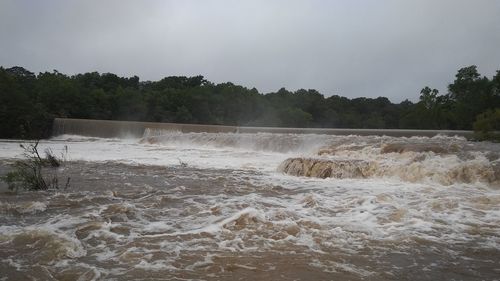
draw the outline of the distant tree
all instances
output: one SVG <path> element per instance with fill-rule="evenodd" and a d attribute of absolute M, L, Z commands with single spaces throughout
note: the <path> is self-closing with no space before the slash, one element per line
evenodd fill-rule
<path fill-rule="evenodd" d="M 480 139 L 485 139 L 489 140 L 500 141 L 500 108 L 493 110 L 490 109 L 483 113 L 478 115 L 475 122 L 473 127 L 477 137 Z"/>
<path fill-rule="evenodd" d="M 115 92 L 114 99 L 115 103 L 113 109 L 113 119 L 123 120 L 138 121 L 144 120 L 146 116 L 147 111 L 147 107 L 145 102 L 141 94 L 137 89 L 131 88 L 127 88 L 123 89 L 120 85 Z"/>
<path fill-rule="evenodd" d="M 36 77 L 34 73 L 29 71 L 22 67 L 16 66 L 13 67 L 5 69 L 6 72 L 11 75 L 16 77 L 29 78 L 33 79 Z"/>
<path fill-rule="evenodd" d="M 371 98 L 364 97 L 351 99 L 337 95 L 326 97 L 314 89 L 300 89 L 295 92 L 282 88 L 275 92 L 261 94 L 255 88 L 249 89 L 229 82 L 214 84 L 200 75 L 192 77 L 170 76 L 157 81 L 140 81 L 138 76 L 122 77 L 115 74 L 92 72 L 68 76 L 56 71 L 35 74 L 21 67 L 0 68 L 0 137 L 7 138 L 11 137 L 38 138 L 49 134 L 53 117 L 61 117 L 147 121 L 235 125 L 302 127 L 377 128 L 452 129 L 471 129 L 475 122 L 480 129 L 495 120 L 496 109 L 500 108 L 500 70 L 491 80 L 478 74 L 476 65 L 459 69 L 454 82 L 449 85 L 447 94 L 441 96 L 435 88 L 423 87 L 417 104 L 407 100 L 395 105 L 385 97 Z"/>
<path fill-rule="evenodd" d="M 456 100 L 460 100 L 468 98 L 472 94 L 471 90 L 474 90 L 470 87 L 480 79 L 480 75 L 477 70 L 477 66 L 473 65 L 459 69 L 455 77 L 456 78 L 453 84 L 450 84 L 448 88 L 450 92 L 452 98 Z"/>
<path fill-rule="evenodd" d="M 185 106 L 182 106 L 178 108 L 175 114 L 175 122 L 182 123 L 191 123 L 193 120 L 193 118 L 190 112 Z"/>
<path fill-rule="evenodd" d="M 309 125 L 312 120 L 312 115 L 298 108 L 297 108 L 287 107 L 289 108 L 282 109 L 278 112 L 278 116 L 279 116 L 281 122 L 281 126 L 286 127 L 308 127 Z"/>
<path fill-rule="evenodd" d="M 434 109 L 437 105 L 437 99 L 439 92 L 437 89 L 432 89 L 432 90 L 428 87 L 427 86 L 421 90 L 420 101 L 424 107 L 425 108 L 429 110 Z"/>
<path fill-rule="evenodd" d="M 485 77 L 481 78 L 476 66 L 472 65 L 472 66 L 461 68 L 456 75 L 455 81 L 449 85 L 449 95 L 454 104 L 453 111 L 457 127 L 461 129 L 472 129 L 472 125 L 477 115 L 486 110 L 500 105 L 493 99 L 492 83 Z"/>

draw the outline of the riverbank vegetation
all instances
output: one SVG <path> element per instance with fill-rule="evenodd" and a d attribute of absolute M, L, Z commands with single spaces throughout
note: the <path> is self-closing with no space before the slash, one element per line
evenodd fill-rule
<path fill-rule="evenodd" d="M 65 160 L 65 156 L 67 153 L 67 147 L 60 157 L 56 156 L 51 149 L 46 149 L 44 152 L 45 156 L 41 156 L 38 147 L 39 141 L 35 141 L 34 143 L 22 144 L 20 145 L 23 150 L 23 158 L 15 161 L 12 165 L 12 170 L 0 178 L 0 180 L 5 182 L 10 190 L 17 191 L 21 189 L 34 191 L 37 190 L 46 190 L 53 189 L 68 188 L 70 181 L 70 177 L 66 177 L 64 185 L 61 185 L 59 181 L 60 177 L 58 170 Z"/>
<path fill-rule="evenodd" d="M 35 74 L 21 67 L 0 68 L 0 138 L 39 138 L 49 135 L 53 118 L 57 117 L 139 121 L 189 123 L 249 126 L 308 127 L 350 128 L 423 129 L 457 129 L 470 130 L 474 128 L 485 138 L 491 137 L 491 131 L 499 130 L 498 117 L 500 105 L 500 70 L 491 79 L 480 75 L 475 65 L 459 69 L 453 82 L 448 87 L 448 92 L 442 95 L 435 89 L 423 87 L 418 103 L 407 100 L 400 103 L 393 103 L 385 97 L 351 99 L 337 95 L 326 97 L 314 89 L 290 91 L 283 88 L 275 92 L 264 94 L 258 92 L 255 88 L 251 89 L 230 83 L 213 84 L 202 76 L 186 77 L 174 76 L 166 77 L 158 81 L 141 81 L 138 76 L 120 77 L 114 74 L 93 72 L 68 76 L 57 71 Z"/>

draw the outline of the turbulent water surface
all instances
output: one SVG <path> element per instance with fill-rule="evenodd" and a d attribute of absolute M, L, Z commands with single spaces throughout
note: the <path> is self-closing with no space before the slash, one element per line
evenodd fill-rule
<path fill-rule="evenodd" d="M 357 280 L 494 280 L 500 277 L 500 180 L 499 145 L 488 143 L 473 143 L 457 137 L 417 137 L 409 138 L 279 134 L 187 133 L 148 130 L 142 139 L 102 139 L 65 135 L 41 142 L 41 148 L 50 147 L 57 153 L 67 145 L 69 149 L 68 159 L 58 173 L 63 177 L 71 177 L 71 188 L 59 191 L 10 193 L 3 185 L 0 198 L 0 280 Z M 21 156 L 20 141 L 0 141 L 0 174 L 5 174 L 13 161 Z"/>

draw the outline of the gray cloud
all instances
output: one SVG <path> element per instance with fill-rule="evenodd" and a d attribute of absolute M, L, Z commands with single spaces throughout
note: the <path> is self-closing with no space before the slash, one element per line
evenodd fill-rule
<path fill-rule="evenodd" d="M 154 80 L 171 75 L 202 75 L 214 82 L 230 81 L 267 92 L 284 87 L 293 90 L 300 88 L 314 88 L 326 95 L 336 94 L 352 97 L 369 97 L 386 96 L 396 102 L 406 99 L 416 100 L 422 87 L 428 85 L 446 93 L 446 86 L 460 67 L 475 64 L 483 75 L 492 76 L 500 65 L 500 2 L 487 0 L 475 1 L 416 1 L 388 1 L 366 0 L 340 1 L 155 1 L 98 1 L 83 1 L 61 0 L 56 1 L 2 0 L 0 4 L 0 65 L 7 66 L 20 65 L 37 72 L 55 69 L 70 74 L 90 71 L 111 72 L 121 75 L 137 75 L 144 80 Z"/>

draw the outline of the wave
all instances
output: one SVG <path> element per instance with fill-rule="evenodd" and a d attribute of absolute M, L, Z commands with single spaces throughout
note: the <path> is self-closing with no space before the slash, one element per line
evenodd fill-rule
<path fill-rule="evenodd" d="M 498 187 L 500 186 L 500 164 L 488 162 L 486 158 L 467 161 L 463 161 L 455 157 L 442 158 L 438 157 L 426 160 L 421 160 L 417 157 L 410 161 L 405 162 L 388 159 L 384 161 L 346 160 L 334 160 L 311 158 L 291 158 L 284 160 L 277 170 L 287 174 L 297 176 L 324 178 L 335 178 L 339 179 L 350 178 L 384 178 L 391 177 L 410 182 L 434 182 L 444 185 L 451 185 L 455 183 L 475 183 L 479 182 Z"/>
<path fill-rule="evenodd" d="M 8 226 L 0 227 L 0 241 L 3 243 L 8 243 L 11 250 L 15 250 L 16 252 L 25 256 L 30 260 L 31 264 L 35 264 L 52 265 L 63 259 L 71 259 L 81 257 L 86 255 L 86 251 L 80 241 L 76 238 L 61 232 L 57 232 L 51 229 L 39 228 L 24 228 Z"/>
<path fill-rule="evenodd" d="M 152 144 L 198 148 L 203 147 L 229 149 L 241 149 L 253 151 L 266 151 L 282 153 L 285 160 L 277 167 L 279 171 L 290 175 L 323 178 L 395 178 L 409 182 L 428 182 L 449 185 L 456 183 L 474 183 L 479 182 L 494 186 L 500 186 L 500 164 L 499 160 L 500 150 L 497 144 L 485 143 L 472 143 L 461 137 L 436 136 L 431 138 L 423 137 L 355 136 L 357 135 L 343 136 L 307 134 L 241 133 L 186 133 L 154 129 L 147 129 L 140 142 L 144 144 Z"/>
<path fill-rule="evenodd" d="M 330 144 L 319 149 L 315 155 L 306 157 L 296 157 L 287 159 L 279 166 L 278 170 L 290 175 L 323 178 L 380 178 L 391 177 L 410 182 L 436 182 L 443 185 L 450 185 L 456 183 L 472 183 L 481 182 L 493 186 L 500 186 L 500 167 L 498 146 L 488 143 L 471 143 L 461 138 L 439 137 L 430 138 L 417 137 L 413 138 L 367 138 L 363 141 L 359 141 Z"/>

